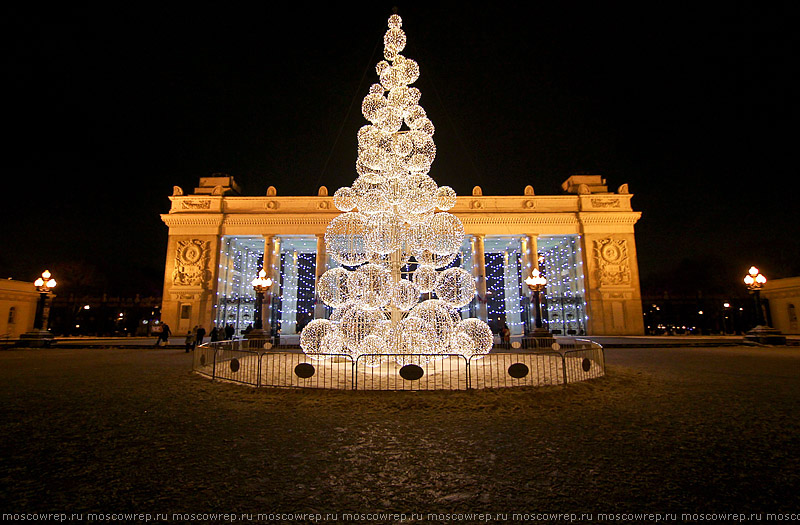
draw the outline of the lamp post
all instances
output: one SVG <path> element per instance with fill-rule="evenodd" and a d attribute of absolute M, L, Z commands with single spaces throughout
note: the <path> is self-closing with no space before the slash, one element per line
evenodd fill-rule
<path fill-rule="evenodd" d="M 265 293 L 270 289 L 273 283 L 272 279 L 266 277 L 266 271 L 262 269 L 257 276 L 251 283 L 256 293 L 256 300 L 254 312 L 255 319 L 254 324 L 254 329 L 247 334 L 248 339 L 260 338 L 259 339 L 268 337 L 263 329 L 262 308 Z"/>
<path fill-rule="evenodd" d="M 540 294 L 544 289 L 547 282 L 546 278 L 542 276 L 538 268 L 534 268 L 531 275 L 525 279 L 525 283 L 533 293 L 535 320 L 535 327 L 533 333 L 533 337 L 552 337 L 551 331 L 543 327 L 541 307 Z"/>
<path fill-rule="evenodd" d="M 20 335 L 20 341 L 22 346 L 35 347 L 50 346 L 53 341 L 53 334 L 47 330 L 50 306 L 48 299 L 56 285 L 56 281 L 48 270 L 45 270 L 39 278 L 34 282 L 34 286 L 39 294 L 34 320 L 33 330 Z"/>
<path fill-rule="evenodd" d="M 743 280 L 749 291 L 754 297 L 756 312 L 756 326 L 745 334 L 744 340 L 765 344 L 786 344 L 786 337 L 782 335 L 780 331 L 769 326 L 764 318 L 760 295 L 760 291 L 767 281 L 766 277 L 762 275 L 756 267 L 752 266 Z"/>

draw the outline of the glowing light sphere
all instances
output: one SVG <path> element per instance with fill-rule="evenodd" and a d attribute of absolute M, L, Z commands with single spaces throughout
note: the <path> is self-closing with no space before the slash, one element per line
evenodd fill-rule
<path fill-rule="evenodd" d="M 414 145 L 411 137 L 404 133 L 395 133 L 392 137 L 392 153 L 398 156 L 403 157 L 407 156 L 413 151 Z"/>
<path fill-rule="evenodd" d="M 380 337 L 371 333 L 365 337 L 361 345 L 361 350 L 359 354 L 364 357 L 359 358 L 359 364 L 364 364 L 369 367 L 375 367 L 380 366 L 383 358 L 381 356 L 388 353 L 387 351 L 386 342 Z"/>
<path fill-rule="evenodd" d="M 396 14 L 394 14 L 389 17 L 388 22 L 388 27 L 391 28 L 400 28 L 402 25 L 402 20 L 400 16 Z"/>
<path fill-rule="evenodd" d="M 323 353 L 327 353 L 332 341 L 328 341 L 328 344 L 323 346 L 322 342 L 325 337 L 329 335 L 338 335 L 339 329 L 335 324 L 328 320 L 324 319 L 315 319 L 308 323 L 301 333 L 300 341 L 300 345 L 305 354 L 311 355 Z"/>
<path fill-rule="evenodd" d="M 357 355 L 362 352 L 361 346 L 363 341 L 372 331 L 379 322 L 385 319 L 381 312 L 377 310 L 369 310 L 360 306 L 356 306 L 348 311 L 342 318 L 339 324 L 339 327 L 343 335 L 344 342 L 351 355 Z"/>
<path fill-rule="evenodd" d="M 413 272 L 412 277 L 413 283 L 417 286 L 422 293 L 427 293 L 433 291 L 434 287 L 435 287 L 438 274 L 435 268 L 431 266 L 420 266 Z"/>
<path fill-rule="evenodd" d="M 478 319 L 470 318 L 461 321 L 455 325 L 451 347 L 455 353 L 460 353 L 466 357 L 486 354 L 490 351 L 493 345 L 493 336 L 488 324 Z"/>
<path fill-rule="evenodd" d="M 440 186 L 437 191 L 436 200 L 437 198 L 437 208 L 443 211 L 450 210 L 456 204 L 457 200 L 457 196 L 455 191 L 449 186 Z"/>
<path fill-rule="evenodd" d="M 380 254 L 388 254 L 399 249 L 405 237 L 406 228 L 397 215 L 387 211 L 382 211 L 371 216 L 367 223 L 365 240 L 367 251 L 374 252 Z"/>
<path fill-rule="evenodd" d="M 390 179 L 388 178 L 381 184 L 380 189 L 389 204 L 396 205 L 403 201 L 406 194 L 404 181 L 396 179 Z"/>
<path fill-rule="evenodd" d="M 363 214 L 371 215 L 386 211 L 390 209 L 390 205 L 385 196 L 379 189 L 372 189 L 366 191 L 357 197 L 358 209 Z"/>
<path fill-rule="evenodd" d="M 319 279 L 317 285 L 317 292 L 320 298 L 326 305 L 337 308 L 346 303 L 349 299 L 348 279 L 350 272 L 344 268 L 338 267 L 326 271 Z"/>
<path fill-rule="evenodd" d="M 440 300 L 433 299 L 424 301 L 413 308 L 409 313 L 410 316 L 418 317 L 424 321 L 424 325 L 434 350 L 438 353 L 449 353 L 449 349 L 451 334 L 453 327 L 453 320 L 450 314 L 450 309 L 448 305 Z"/>
<path fill-rule="evenodd" d="M 333 199 L 334 206 L 339 210 L 345 212 L 351 211 L 357 206 L 356 196 L 355 192 L 349 187 L 340 187 L 334 192 Z"/>
<path fill-rule="evenodd" d="M 429 227 L 431 231 L 431 236 L 426 248 L 437 255 L 446 256 L 457 252 L 461 247 L 465 233 L 463 225 L 456 216 L 446 212 L 435 213 L 429 223 Z"/>
<path fill-rule="evenodd" d="M 369 263 L 360 267 L 353 272 L 353 276 L 359 276 L 359 283 L 361 287 L 361 293 L 359 299 L 362 306 L 369 309 L 376 309 L 384 306 L 388 304 L 391 298 L 392 286 L 393 285 L 390 272 L 382 266 L 377 264 Z M 348 286 L 350 285 L 350 281 L 348 281 Z"/>
<path fill-rule="evenodd" d="M 408 107 L 404 116 L 404 119 L 409 128 L 415 129 L 414 122 L 419 119 L 428 117 L 425 111 L 421 106 L 415 104 Z"/>
<path fill-rule="evenodd" d="M 468 304 L 475 298 L 476 288 L 474 277 L 468 272 L 461 268 L 451 268 L 441 272 L 438 276 L 434 289 L 438 298 L 453 308 L 459 308 Z"/>
<path fill-rule="evenodd" d="M 391 296 L 391 304 L 400 310 L 405 311 L 411 310 L 418 303 L 421 292 L 418 286 L 411 281 L 406 279 L 401 279 L 393 285 Z"/>
<path fill-rule="evenodd" d="M 347 212 L 338 216 L 331 221 L 326 229 L 325 240 L 329 254 L 339 263 L 346 266 L 357 266 L 367 261 L 364 236 L 366 224 L 366 216 L 357 212 Z"/>
<path fill-rule="evenodd" d="M 436 205 L 436 194 L 438 187 L 431 177 L 421 174 L 407 178 L 407 188 L 405 197 L 401 204 L 403 211 L 415 214 L 418 214 L 433 210 Z"/>
<path fill-rule="evenodd" d="M 398 52 L 402 51 L 405 47 L 406 43 L 406 34 L 398 27 L 392 27 L 384 34 L 384 46 L 389 49 Z"/>
<path fill-rule="evenodd" d="M 370 93 L 363 99 L 362 106 L 362 113 L 367 120 L 374 123 L 378 116 L 378 111 L 388 105 L 388 101 L 383 95 L 375 93 Z"/>
<path fill-rule="evenodd" d="M 419 317 L 409 316 L 401 320 L 398 326 L 398 346 L 396 349 L 398 354 L 429 354 L 425 357 L 419 357 L 411 358 L 400 355 L 397 359 L 398 364 L 406 364 L 410 362 L 427 362 L 433 357 L 434 347 L 432 343 L 430 331 L 426 326 L 424 320 Z"/>

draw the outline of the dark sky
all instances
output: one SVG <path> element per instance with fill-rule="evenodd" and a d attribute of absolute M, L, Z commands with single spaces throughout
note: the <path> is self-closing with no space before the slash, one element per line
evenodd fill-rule
<path fill-rule="evenodd" d="M 437 158 L 430 175 L 465 195 L 478 183 L 486 194 L 520 194 L 528 183 L 540 194 L 559 193 L 562 180 L 575 173 L 604 175 L 611 189 L 629 182 L 634 208 L 644 213 L 636 228 L 642 276 L 661 275 L 688 259 L 736 279 L 753 263 L 772 278 L 800 275 L 798 171 L 788 152 L 796 147 L 796 87 L 795 28 L 782 4 L 707 7 L 642 4 L 617 6 L 606 3 L 515 6 L 417 2 L 399 6 L 409 44 L 403 54 L 419 62 L 421 103 L 436 127 Z M 6 90 L 5 187 L 0 275 L 32 280 L 46 267 L 96 283 L 144 283 L 162 280 L 167 230 L 158 215 L 167 211 L 173 184 L 191 191 L 199 177 L 222 171 L 235 176 L 249 195 L 262 195 L 271 184 L 283 195 L 312 195 L 322 183 L 332 191 L 355 179 L 356 132 L 365 122 L 359 106 L 375 76 L 391 2 L 348 2 L 315 7 L 182 9 L 134 7 L 85 10 L 6 11 Z"/>

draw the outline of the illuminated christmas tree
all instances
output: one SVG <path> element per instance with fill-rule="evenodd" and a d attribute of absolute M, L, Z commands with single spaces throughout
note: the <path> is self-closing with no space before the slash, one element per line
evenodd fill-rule
<path fill-rule="evenodd" d="M 301 347 L 306 354 L 316 358 L 326 354 L 373 355 L 396 354 L 398 362 L 405 363 L 404 354 L 426 354 L 430 360 L 441 354 L 459 354 L 468 357 L 489 352 L 492 346 L 492 333 L 487 324 L 477 319 L 462 319 L 458 309 L 474 300 L 476 289 L 473 276 L 464 269 L 450 266 L 459 254 L 464 235 L 463 225 L 456 216 L 447 212 L 456 204 L 456 192 L 448 186 L 439 187 L 429 175 L 436 153 L 433 124 L 420 104 L 421 92 L 412 85 L 420 75 L 418 64 L 401 54 L 407 42 L 400 16 L 391 15 L 384 38 L 384 59 L 375 66 L 380 82 L 372 85 L 362 104 L 362 114 L 370 122 L 358 131 L 357 178 L 350 187 L 339 188 L 333 195 L 334 206 L 343 213 L 330 222 L 325 237 L 328 254 L 342 266 L 326 271 L 317 282 L 317 296 L 334 310 L 329 319 L 314 319 L 301 332 Z M 367 364 L 378 364 L 380 357 L 367 357 Z M 429 298 L 420 302 L 423 293 Z"/>

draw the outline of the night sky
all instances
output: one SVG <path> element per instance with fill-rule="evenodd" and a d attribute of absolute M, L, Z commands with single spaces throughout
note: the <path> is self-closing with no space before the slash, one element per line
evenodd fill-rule
<path fill-rule="evenodd" d="M 464 195 L 480 184 L 485 195 L 521 194 L 528 183 L 540 194 L 559 194 L 561 182 L 572 174 L 601 174 L 612 190 L 628 182 L 634 208 L 644 213 L 636 228 L 641 275 L 649 283 L 676 278 L 676 270 L 696 268 L 734 288 L 752 263 L 770 278 L 800 275 L 800 259 L 797 168 L 788 155 L 796 146 L 796 85 L 795 31 L 786 8 L 777 5 L 707 7 L 643 4 L 616 6 L 605 3 L 519 6 L 416 2 L 398 9 L 409 42 L 403 54 L 420 64 L 421 103 L 436 127 L 437 157 L 430 175 Z M 64 283 L 126 293 L 160 291 L 168 231 L 158 215 L 168 211 L 173 184 L 191 192 L 200 177 L 223 171 L 235 176 L 248 195 L 263 195 L 271 184 L 283 195 L 313 195 L 323 183 L 331 192 L 355 179 L 356 132 L 365 122 L 359 104 L 373 82 L 392 2 L 349 2 L 315 7 L 179 9 L 114 6 L 103 10 L 17 11 L 6 12 L 5 109 L 5 188 L 0 275 L 32 281 L 46 266 Z"/>

